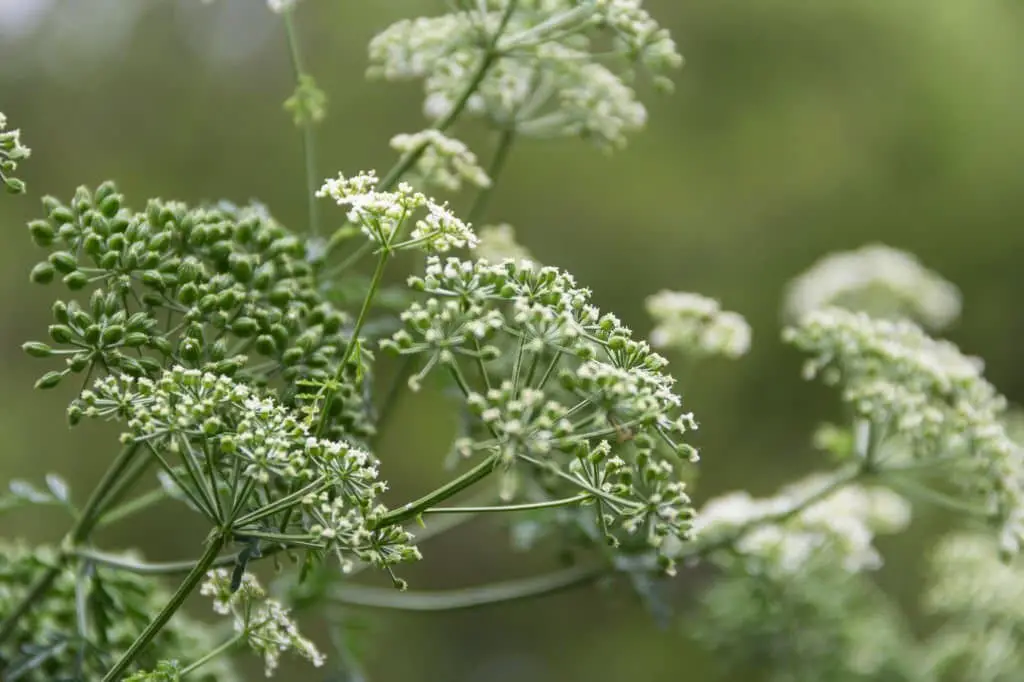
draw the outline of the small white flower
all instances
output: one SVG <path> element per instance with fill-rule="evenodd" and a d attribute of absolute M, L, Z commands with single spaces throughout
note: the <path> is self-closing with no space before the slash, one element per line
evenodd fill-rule
<path fill-rule="evenodd" d="M 752 336 L 750 326 L 740 314 L 722 310 L 719 303 L 713 299 L 694 293 L 669 291 L 665 290 L 647 298 L 646 309 L 657 324 L 651 333 L 651 342 L 654 347 L 676 350 L 701 355 L 720 355 L 731 358 L 739 357 L 749 350 Z"/>

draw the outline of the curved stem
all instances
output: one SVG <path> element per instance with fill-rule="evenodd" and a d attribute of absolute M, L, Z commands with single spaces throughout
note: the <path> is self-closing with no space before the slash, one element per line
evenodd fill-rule
<path fill-rule="evenodd" d="M 134 459 L 139 446 L 134 442 L 122 449 L 90 496 L 83 510 L 63 541 L 61 550 L 54 563 L 33 583 L 25 597 L 11 612 L 7 614 L 0 625 L 0 644 L 13 634 L 18 621 L 35 603 L 45 595 L 61 572 L 69 557 L 73 555 L 75 547 L 86 538 L 98 522 L 104 508 L 109 502 L 111 492 Z"/>
<path fill-rule="evenodd" d="M 124 519 L 153 505 L 154 504 L 167 498 L 167 492 L 162 488 L 156 488 L 146 493 L 142 494 L 104 514 L 97 525 L 99 527 L 103 527 Z"/>
<path fill-rule="evenodd" d="M 217 559 L 220 551 L 227 540 L 227 533 L 219 532 L 210 540 L 204 553 L 196 563 L 168 602 L 133 643 L 120 659 L 103 678 L 103 682 L 115 682 L 121 678 L 135 659 L 165 625 L 194 590 Z"/>
<path fill-rule="evenodd" d="M 547 595 L 593 582 L 609 570 L 605 564 L 577 566 L 526 579 L 494 583 L 486 586 L 443 591 L 398 592 L 392 589 L 349 585 L 338 585 L 331 593 L 331 599 L 346 605 L 373 608 L 426 612 L 448 611 L 482 607 Z"/>
<path fill-rule="evenodd" d="M 497 456 L 492 455 L 468 471 L 424 496 L 414 501 L 393 510 L 381 517 L 373 524 L 373 528 L 379 528 L 399 523 L 419 515 L 437 503 L 450 498 L 459 492 L 488 476 L 494 469 L 497 463 Z"/>

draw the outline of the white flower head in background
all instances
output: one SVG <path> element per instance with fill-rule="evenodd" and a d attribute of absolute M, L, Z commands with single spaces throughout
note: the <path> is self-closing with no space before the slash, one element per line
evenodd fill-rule
<path fill-rule="evenodd" d="M 433 185 L 452 192 L 458 192 L 466 182 L 479 188 L 490 187 L 491 180 L 480 166 L 475 154 L 462 142 L 447 136 L 435 129 L 428 129 L 414 134 L 400 134 L 393 137 L 390 142 L 391 147 L 402 154 L 415 153 L 422 150 L 415 166 L 415 170 L 410 181 L 417 185 Z"/>
<path fill-rule="evenodd" d="M 624 146 L 627 135 L 645 125 L 646 111 L 630 85 L 638 67 L 652 74 L 656 85 L 667 89 L 671 84 L 663 73 L 683 63 L 671 38 L 642 7 L 641 0 L 562 0 L 526 1 L 494 0 L 464 4 L 473 7 L 441 16 L 398 21 L 370 42 L 368 76 L 393 80 L 424 79 L 424 114 L 439 121 L 460 107 L 518 135 L 543 138 L 573 136 L 588 139 L 605 150 Z M 475 85 L 474 94 L 466 100 L 465 93 Z"/>
<path fill-rule="evenodd" d="M 670 349 L 698 355 L 719 355 L 731 358 L 741 357 L 749 350 L 752 334 L 750 326 L 741 314 L 723 310 L 716 300 L 694 293 L 664 290 L 649 297 L 646 302 L 647 311 L 656 323 L 650 337 L 652 346 L 661 349 Z"/>
<path fill-rule="evenodd" d="M 1001 528 L 1001 543 L 1006 553 L 1017 554 L 1024 531 L 1024 452 L 1008 435 L 1003 420 L 1007 401 L 982 375 L 983 365 L 978 359 L 966 356 L 953 344 L 929 337 L 921 328 L 909 321 L 876 319 L 839 308 L 827 308 L 808 313 L 799 326 L 787 329 L 783 338 L 811 356 L 803 368 L 806 378 L 820 377 L 825 384 L 840 387 L 843 402 L 886 443 L 898 444 L 889 451 L 918 462 L 938 461 L 952 482 L 980 501 L 989 520 Z"/>
<path fill-rule="evenodd" d="M 475 250 L 477 257 L 495 263 L 499 263 L 507 259 L 515 260 L 520 266 L 527 264 L 537 265 L 537 261 L 533 257 L 529 250 L 516 241 L 515 230 L 510 224 L 502 224 L 482 226 L 478 231 L 479 243 Z"/>
<path fill-rule="evenodd" d="M 818 261 L 811 268 L 791 282 L 785 298 L 785 317 L 792 322 L 797 322 L 810 311 L 831 306 L 863 311 L 877 317 L 897 318 L 904 317 L 915 321 L 932 330 L 941 330 L 956 320 L 961 310 L 961 295 L 956 286 L 922 265 L 912 254 L 879 244 L 870 244 L 856 250 L 831 254 Z"/>
<path fill-rule="evenodd" d="M 31 153 L 30 149 L 21 143 L 20 129 L 6 130 L 7 120 L 5 115 L 0 111 L 0 185 L 4 186 L 7 192 L 14 194 L 21 194 L 25 192 L 25 182 L 14 176 L 19 162 L 29 157 Z"/>
<path fill-rule="evenodd" d="M 742 534 L 735 547 L 739 559 L 752 558 L 773 567 L 778 572 L 788 575 L 799 573 L 810 561 L 821 560 L 836 561 L 849 573 L 879 568 L 883 562 L 873 543 L 876 534 L 900 532 L 910 521 L 910 503 L 888 489 L 847 485 L 796 512 L 805 502 L 822 494 L 830 484 L 830 478 L 816 474 L 783 489 L 773 497 L 757 499 L 742 490 L 711 499 L 697 514 L 693 531 L 698 535 L 728 533 L 752 524 L 757 526 Z M 763 522 L 775 518 L 778 522 Z"/>

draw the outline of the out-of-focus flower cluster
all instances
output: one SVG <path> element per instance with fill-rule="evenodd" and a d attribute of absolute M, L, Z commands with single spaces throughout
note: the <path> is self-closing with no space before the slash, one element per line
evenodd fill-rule
<path fill-rule="evenodd" d="M 417 249 L 432 253 L 446 252 L 454 248 L 474 247 L 478 239 L 469 226 L 453 214 L 446 204 L 439 204 L 405 183 L 400 183 L 393 192 L 377 189 L 378 179 L 371 170 L 349 178 L 341 174 L 336 178 L 327 180 L 317 195 L 321 197 L 330 197 L 339 205 L 347 208 L 347 219 L 359 228 L 373 242 L 388 250 Z M 423 207 L 427 215 L 414 220 L 413 216 Z M 405 229 L 411 222 L 412 229 L 407 236 Z"/>
<path fill-rule="evenodd" d="M 6 116 L 0 111 L 0 181 L 9 193 L 16 194 L 25 193 L 25 182 L 14 176 L 19 162 L 30 156 L 31 150 L 20 142 L 20 129 L 6 130 L 7 121 Z"/>
<path fill-rule="evenodd" d="M 776 496 L 761 499 L 753 498 L 743 490 L 711 499 L 698 513 L 694 531 L 712 544 L 716 537 L 737 537 L 736 541 L 715 558 L 720 563 L 738 561 L 745 565 L 752 563 L 762 572 L 797 575 L 810 563 L 828 560 L 850 573 L 878 568 L 883 561 L 873 544 L 875 533 L 899 533 L 910 521 L 910 506 L 904 499 L 888 489 L 847 484 L 829 493 L 832 480 L 826 475 L 814 475 L 785 488 Z"/>
<path fill-rule="evenodd" d="M 245 642 L 252 650 L 263 658 L 266 676 L 271 677 L 278 667 L 281 653 L 291 650 L 320 668 L 326 659 L 313 642 L 303 636 L 286 608 L 276 600 L 269 598 L 254 576 L 245 573 L 237 587 L 232 584 L 232 576 L 227 570 L 217 569 L 208 573 L 205 581 L 200 588 L 200 594 L 213 598 L 214 610 L 221 615 L 232 615 L 235 632 L 243 636 Z"/>
<path fill-rule="evenodd" d="M 821 377 L 826 384 L 840 386 L 843 400 L 857 417 L 866 421 L 878 442 L 891 442 L 901 447 L 888 449 L 919 461 L 932 461 L 968 494 L 981 496 L 985 511 L 1001 529 L 1001 540 L 1006 552 L 1017 553 L 1024 527 L 1024 453 L 1009 437 L 1002 421 L 1006 401 L 983 376 L 980 360 L 964 356 L 953 344 L 933 339 L 911 322 L 872 319 L 865 314 L 834 308 L 817 310 L 805 316 L 800 326 L 785 330 L 787 340 L 811 356 L 804 367 L 806 378 Z"/>
<path fill-rule="evenodd" d="M 701 356 L 721 355 L 732 359 L 741 356 L 749 350 L 752 336 L 750 326 L 740 314 L 723 310 L 716 300 L 694 293 L 669 291 L 664 290 L 647 298 L 646 305 L 647 311 L 657 324 L 650 334 L 651 344 L 656 348 Z"/>
<path fill-rule="evenodd" d="M 336 377 L 339 358 L 348 340 L 348 316 L 327 299 L 319 283 L 316 266 L 306 260 L 307 243 L 283 227 L 260 206 L 239 207 L 226 203 L 210 208 L 191 208 L 179 202 L 151 200 L 143 212 L 128 209 L 113 183 L 104 183 L 93 192 L 82 186 L 67 205 L 51 197 L 44 198 L 47 218 L 30 222 L 29 229 L 34 241 L 52 253 L 32 270 L 32 279 L 43 284 L 59 277 L 72 292 L 92 291 L 85 306 L 75 299 L 56 301 L 49 333 L 57 348 L 41 342 L 26 343 L 25 350 L 36 357 L 62 357 L 66 368 L 46 373 L 36 385 L 48 389 L 74 373 L 89 376 L 110 372 L 155 378 L 167 366 L 178 364 L 202 368 L 258 385 L 280 378 L 285 381 L 282 398 L 289 405 L 307 403 L 300 385 L 305 381 L 324 381 Z M 371 355 L 360 354 L 343 370 L 325 434 L 334 437 L 364 437 L 374 432 L 364 397 Z"/>
<path fill-rule="evenodd" d="M 516 261 L 521 267 L 525 267 L 536 262 L 529 250 L 518 242 L 516 238 L 515 230 L 511 225 L 503 223 L 502 224 L 482 226 L 478 231 L 479 242 L 473 252 L 478 258 L 495 263 L 510 259 Z"/>
<path fill-rule="evenodd" d="M 504 487 L 507 498 L 550 499 L 583 492 L 592 494 L 592 505 L 581 513 L 598 537 L 637 551 L 663 548 L 665 538 L 687 539 L 692 510 L 677 471 L 680 462 L 696 458 L 696 453 L 683 439 L 696 426 L 691 415 L 680 411 L 681 399 L 672 391 L 673 379 L 662 371 L 667 363 L 611 315 L 602 313 L 589 302 L 590 293 L 561 270 L 508 260 L 500 264 L 430 257 L 424 276 L 410 279 L 411 287 L 428 295 L 425 301 L 414 303 L 401 315 L 406 327 L 383 345 L 401 353 L 423 359 L 409 383 L 415 388 L 432 372 L 448 376 L 463 393 L 469 427 L 456 446 L 464 456 L 493 456 L 506 479 Z"/>
<path fill-rule="evenodd" d="M 642 0 L 487 0 L 441 16 L 398 21 L 370 41 L 370 76 L 392 80 L 423 79 L 426 93 L 424 111 L 432 120 L 447 117 L 472 88 L 465 105 L 468 112 L 487 118 L 495 126 L 521 135 L 538 137 L 579 136 L 605 148 L 623 146 L 627 134 L 643 127 L 647 113 L 629 84 L 638 66 L 652 74 L 658 87 L 671 87 L 664 73 L 683 64 L 673 41 L 642 6 Z"/>
<path fill-rule="evenodd" d="M 44 597 L 22 617 L 12 637 L 5 642 L 2 652 L 8 672 L 21 670 L 17 679 L 29 682 L 50 682 L 73 675 L 72 679 L 99 680 L 131 645 L 153 615 L 165 605 L 170 596 L 158 579 L 97 565 L 84 565 L 73 561 L 62 570 Z M 29 549 L 22 545 L 0 544 L 0 614 L 9 614 L 17 607 L 33 584 L 57 561 L 58 550 L 46 546 Z M 215 637 L 207 625 L 178 613 L 135 660 L 138 668 L 151 669 L 161 660 L 193 661 L 206 653 Z M 227 661 L 219 658 L 195 673 L 194 679 L 200 682 L 232 682 L 239 679 Z"/>
<path fill-rule="evenodd" d="M 419 552 L 411 544 L 411 536 L 399 526 L 372 527 L 386 509 L 375 500 L 386 487 L 378 478 L 378 463 L 369 453 L 345 442 L 313 438 L 310 421 L 296 416 L 267 395 L 227 377 L 176 366 L 155 380 L 124 376 L 103 378 L 82 394 L 79 408 L 85 416 L 123 420 L 129 426 L 123 440 L 145 444 L 193 507 L 219 526 L 230 523 L 236 536 L 244 538 L 268 537 L 337 556 L 347 569 L 358 559 L 383 567 L 419 558 Z"/>
<path fill-rule="evenodd" d="M 871 244 L 856 250 L 831 254 L 820 260 L 790 284 L 784 304 L 786 317 L 793 322 L 799 322 L 802 317 L 813 310 L 834 306 L 867 313 L 875 317 L 890 318 L 907 318 L 933 330 L 943 329 L 956 320 L 961 311 L 961 294 L 956 286 L 922 265 L 912 254 L 879 244 Z"/>
<path fill-rule="evenodd" d="M 432 185 L 451 192 L 459 192 L 464 181 L 481 189 L 491 186 L 491 180 L 479 164 L 476 155 L 462 142 L 433 129 L 428 129 L 412 134 L 400 134 L 393 137 L 390 143 L 392 148 L 403 154 L 418 153 L 418 158 L 413 171 L 407 179 L 414 185 L 427 186 Z"/>
<path fill-rule="evenodd" d="M 1024 662 L 1024 568 L 1019 559 L 1008 563 L 1001 558 L 999 546 L 985 535 L 960 532 L 943 539 L 932 556 L 932 580 L 925 595 L 924 606 L 927 613 L 945 618 L 945 623 L 929 640 L 924 647 L 923 663 L 932 680 L 945 682 L 965 679 L 1007 682 L 1018 679 Z"/>

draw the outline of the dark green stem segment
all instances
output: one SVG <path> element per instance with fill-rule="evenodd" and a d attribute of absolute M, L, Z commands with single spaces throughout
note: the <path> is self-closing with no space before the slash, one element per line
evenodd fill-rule
<path fill-rule="evenodd" d="M 372 525 L 375 529 L 400 523 L 417 516 L 436 504 L 450 498 L 461 491 L 478 482 L 490 474 L 495 468 L 497 464 L 497 456 L 492 455 L 458 477 L 420 498 L 416 500 L 391 511 L 381 517 Z"/>
<path fill-rule="evenodd" d="M 398 592 L 392 589 L 339 584 L 331 593 L 332 599 L 346 605 L 374 608 L 424 612 L 450 611 L 482 607 L 543 596 L 590 583 L 609 572 L 609 567 L 603 564 L 577 566 L 526 579 L 495 583 L 485 586 L 443 591 Z"/>
<path fill-rule="evenodd" d="M 0 644 L 14 633 L 18 621 L 33 605 L 45 595 L 61 572 L 69 558 L 74 555 L 75 547 L 89 535 L 101 518 L 103 511 L 110 503 L 114 493 L 118 491 L 117 485 L 119 480 L 133 462 L 138 449 L 138 444 L 134 443 L 122 449 L 90 496 L 79 516 L 62 543 L 61 549 L 53 565 L 36 580 L 20 603 L 6 616 L 0 625 Z"/>
<path fill-rule="evenodd" d="M 228 533 L 222 531 L 215 534 L 210 540 L 204 553 L 196 563 L 168 602 L 133 643 L 121 658 L 103 678 L 103 682 L 115 682 L 121 678 L 135 659 L 160 631 L 199 584 L 207 572 L 216 561 L 221 550 L 228 540 Z"/>

